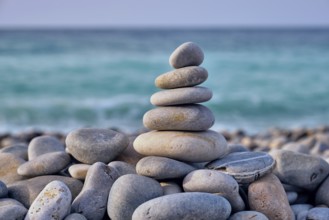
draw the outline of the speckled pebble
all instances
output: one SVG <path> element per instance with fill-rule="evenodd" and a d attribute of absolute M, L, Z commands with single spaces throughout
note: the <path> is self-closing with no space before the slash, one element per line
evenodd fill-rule
<path fill-rule="evenodd" d="M 72 195 L 69 189 L 63 182 L 59 181 L 53 181 L 47 185 L 40 193 L 34 201 L 29 209 L 27 214 L 25 220 L 47 219 L 51 220 L 55 220 L 62 219 L 70 213 L 70 207 L 72 199 Z"/>
<path fill-rule="evenodd" d="M 175 68 L 180 68 L 188 66 L 197 66 L 201 64 L 203 62 L 204 56 L 202 49 L 196 44 L 192 42 L 186 42 L 177 47 L 170 56 L 169 61 L 170 65 Z"/>

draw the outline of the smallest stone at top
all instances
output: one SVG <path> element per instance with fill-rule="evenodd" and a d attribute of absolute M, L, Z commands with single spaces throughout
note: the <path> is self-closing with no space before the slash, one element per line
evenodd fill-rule
<path fill-rule="evenodd" d="M 192 42 L 186 42 L 181 45 L 177 48 L 175 50 L 171 55 L 169 59 L 169 61 L 170 65 L 176 69 L 189 66 L 198 66 L 203 62 L 204 58 L 204 54 L 202 50 L 199 46 Z"/>

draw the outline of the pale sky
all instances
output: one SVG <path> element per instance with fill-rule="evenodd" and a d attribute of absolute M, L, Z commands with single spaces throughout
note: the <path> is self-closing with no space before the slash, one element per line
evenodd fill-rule
<path fill-rule="evenodd" d="M 206 27 L 210 26 L 223 27 L 232 27 L 236 26 L 240 27 L 257 26 L 271 27 L 276 26 L 324 26 L 329 27 L 329 0 L 197 0 L 115 0 L 6 0 L 0 0 L 0 27 L 182 27 Z"/>

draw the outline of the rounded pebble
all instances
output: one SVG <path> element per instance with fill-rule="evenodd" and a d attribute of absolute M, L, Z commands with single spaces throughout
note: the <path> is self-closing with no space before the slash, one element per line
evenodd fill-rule
<path fill-rule="evenodd" d="M 187 193 L 181 193 L 168 195 L 153 199 L 146 202 L 139 206 L 135 211 L 132 216 L 132 220 L 165 220 L 169 219 L 173 220 L 190 219 L 196 219 L 219 220 L 226 220 L 230 215 L 231 211 L 231 207 L 229 203 L 225 198 L 220 196 L 207 193 L 195 192 L 191 192 Z"/>
<path fill-rule="evenodd" d="M 88 219 L 93 220 L 102 220 L 106 211 L 106 206 L 109 192 L 113 184 L 118 177 L 119 176 L 116 170 L 112 168 L 101 162 L 95 162 L 88 170 L 87 175 L 82 189 L 78 196 L 74 200 L 72 204 L 71 212 L 79 213 L 83 215 Z"/>
<path fill-rule="evenodd" d="M 286 192 L 289 203 L 290 204 L 294 204 L 296 201 L 298 197 L 298 193 L 296 192 Z"/>
<path fill-rule="evenodd" d="M 1 153 L 10 153 L 25 160 L 28 160 L 28 148 L 26 144 L 17 144 L 9 146 L 8 146 L 1 149 L 0 152 Z"/>
<path fill-rule="evenodd" d="M 152 156 L 142 158 L 136 165 L 136 170 L 139 175 L 147 176 L 156 179 L 168 179 L 181 178 L 185 176 L 192 171 L 196 169 L 192 166 L 183 162 L 168 158 L 164 157 Z"/>
<path fill-rule="evenodd" d="M 204 57 L 204 54 L 201 48 L 196 44 L 192 42 L 186 42 L 176 48 L 170 56 L 169 61 L 170 65 L 176 69 L 188 66 L 196 66 L 200 65 L 203 61 Z"/>
<path fill-rule="evenodd" d="M 0 200 L 0 219 L 7 220 L 23 220 L 28 210 L 19 202 L 13 199 L 9 198 L 3 198 L 1 199 Z"/>
<path fill-rule="evenodd" d="M 85 179 L 89 168 L 90 168 L 91 165 L 87 164 L 74 164 L 70 166 L 68 170 L 70 175 L 74 178 L 76 179 L 83 180 Z"/>
<path fill-rule="evenodd" d="M 113 185 L 109 195 L 107 207 L 108 215 L 112 220 L 122 220 L 131 219 L 133 213 L 136 208 L 143 203 L 149 200 L 163 195 L 163 190 L 158 182 L 150 178 L 134 174 L 128 174 L 118 178 L 116 182 Z"/>
<path fill-rule="evenodd" d="M 17 168 L 22 164 L 26 162 L 26 161 L 21 158 L 10 153 L 0 153 L 0 180 L 6 184 L 7 185 L 11 184 L 17 181 L 25 179 L 25 178 L 17 173 Z"/>
<path fill-rule="evenodd" d="M 232 177 L 226 174 L 213 170 L 200 169 L 193 171 L 186 176 L 183 181 L 183 187 L 185 192 L 204 192 L 218 194 L 222 196 L 227 199 L 230 203 L 234 212 L 241 211 L 245 209 L 245 205 L 242 199 L 239 194 L 239 186 L 236 180 Z"/>
<path fill-rule="evenodd" d="M 269 220 L 264 214 L 256 211 L 241 211 L 236 213 L 229 218 L 229 220 Z"/>
<path fill-rule="evenodd" d="M 111 161 L 116 157 L 128 146 L 129 142 L 128 138 L 124 134 L 108 129 L 84 128 L 73 131 L 69 133 L 66 139 L 67 150 L 74 158 L 83 163 L 90 164 L 97 162 L 109 163 Z"/>
<path fill-rule="evenodd" d="M 315 207 L 317 208 L 313 208 L 308 211 L 306 219 L 309 220 L 328 220 L 329 218 L 329 208 Z"/>
<path fill-rule="evenodd" d="M 329 172 L 329 165 L 326 161 L 319 157 L 299 153 L 285 150 L 271 150 L 270 155 L 276 160 L 276 164 L 274 168 L 273 172 L 282 182 L 297 186 L 305 189 L 312 190 L 316 189 L 323 180 L 328 176 Z"/>
<path fill-rule="evenodd" d="M 266 215 L 269 219 L 274 220 L 281 220 L 285 219 L 290 220 L 294 220 L 295 218 L 294 214 L 289 204 L 286 194 L 282 185 L 280 181 L 274 174 L 269 174 L 250 184 L 248 188 L 248 197 L 250 209 L 260 212 Z"/>
<path fill-rule="evenodd" d="M 29 209 L 27 214 L 24 220 L 47 219 L 62 219 L 70 213 L 70 207 L 72 199 L 71 193 L 69 189 L 63 182 L 59 181 L 53 181 L 46 185 L 46 186 L 40 193 L 34 201 Z"/>
<path fill-rule="evenodd" d="M 204 87 L 198 86 L 194 87 L 189 87 L 173 89 L 160 91 L 156 93 L 151 96 L 150 100 L 153 105 L 160 106 L 167 106 L 176 105 L 189 104 L 205 102 L 211 99 L 212 97 L 212 91 L 209 89 Z"/>
<path fill-rule="evenodd" d="M 144 155 L 151 156 L 161 156 L 183 161 L 196 162 L 205 162 L 213 160 L 221 157 L 226 154 L 227 147 L 227 143 L 224 137 L 220 134 L 213 131 L 209 130 L 202 132 L 193 132 L 171 131 L 153 131 L 142 134 L 137 137 L 134 143 L 134 147 L 137 152 Z"/>
<path fill-rule="evenodd" d="M 84 216 L 78 213 L 71 213 L 73 214 L 68 214 L 70 215 L 66 216 L 64 220 L 86 220 L 88 219 Z"/>
<path fill-rule="evenodd" d="M 24 163 L 18 167 L 17 172 L 19 175 L 32 177 L 46 175 L 55 174 L 62 170 L 63 169 L 70 163 L 71 159 L 69 155 L 65 152 L 63 151 L 61 152 L 55 152 L 43 154 L 25 163 Z"/>
<path fill-rule="evenodd" d="M 28 149 L 28 156 L 29 160 L 35 159 L 37 157 L 43 154 L 49 153 L 52 152 L 63 151 L 65 150 L 64 146 L 60 140 L 54 137 L 45 135 L 44 136 L 40 136 L 33 138 L 29 144 Z"/>
<path fill-rule="evenodd" d="M 202 67 L 194 66 L 190 66 L 192 67 L 188 67 L 182 68 L 165 73 L 159 76 L 155 79 L 155 84 L 158 88 L 165 89 L 173 89 L 177 88 L 195 86 L 200 84 L 204 82 L 208 77 L 208 73 L 206 69 Z"/>
<path fill-rule="evenodd" d="M 159 107 L 151 110 L 145 113 L 143 119 L 143 123 L 145 127 L 151 130 L 166 130 L 199 131 L 204 131 L 210 128 L 214 123 L 215 119 L 213 113 L 206 107 L 201 105 L 195 104 L 178 106 L 166 107 Z"/>
<path fill-rule="evenodd" d="M 329 207 L 329 175 L 325 180 L 320 186 L 317 190 L 315 196 L 315 202 L 318 206 L 319 205 L 323 204 Z"/>
<path fill-rule="evenodd" d="M 210 169 L 214 169 L 232 176 L 236 179 L 238 183 L 250 183 L 271 172 L 275 162 L 272 157 L 268 154 L 264 152 L 236 152 L 227 155 L 224 157 L 211 162 L 205 166 Z"/>

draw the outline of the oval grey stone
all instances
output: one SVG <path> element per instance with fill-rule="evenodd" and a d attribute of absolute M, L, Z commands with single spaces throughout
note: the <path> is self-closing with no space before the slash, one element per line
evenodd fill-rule
<path fill-rule="evenodd" d="M 306 219 L 309 220 L 328 220 L 329 218 L 329 208 L 317 207 L 315 208 L 313 208 L 308 211 Z"/>
<path fill-rule="evenodd" d="M 273 172 L 282 182 L 297 186 L 305 189 L 312 190 L 316 189 L 323 180 L 328 176 L 329 172 L 329 165 L 326 161 L 319 157 L 315 156 L 308 155 L 295 152 L 283 150 L 271 150 L 270 155 L 276 160 L 276 164 Z M 307 169 L 304 167 L 307 163 Z"/>
<path fill-rule="evenodd" d="M 264 152 L 235 152 L 228 155 L 220 159 L 218 159 L 207 164 L 206 167 L 210 169 L 214 169 L 232 176 L 236 179 L 238 183 L 250 183 L 258 179 L 268 173 L 270 173 L 275 163 L 272 157 L 268 154 Z"/>
<path fill-rule="evenodd" d="M 67 216 L 66 216 L 64 220 L 86 220 L 88 219 L 84 216 L 78 213 L 73 213 L 71 214 Z"/>
<path fill-rule="evenodd" d="M 319 205 L 323 204 L 329 207 L 329 175 L 323 182 L 317 190 L 315 196 L 315 202 L 318 206 Z"/>
<path fill-rule="evenodd" d="M 50 219 L 54 220 L 57 219 L 62 219 L 70 213 L 70 208 L 72 197 L 71 193 L 68 187 L 63 183 L 59 181 L 54 181 L 46 185 L 46 186 L 40 193 L 32 204 L 28 211 L 27 216 L 26 214 L 25 220 L 46 219 Z"/>
<path fill-rule="evenodd" d="M 196 104 L 187 105 L 166 107 L 159 107 L 151 110 L 145 113 L 143 119 L 143 123 L 145 127 L 151 130 L 170 130 L 193 131 L 204 131 L 210 128 L 214 123 L 215 119 L 213 114 L 207 107 L 200 105 Z"/>
<path fill-rule="evenodd" d="M 142 220 L 146 219 L 151 220 L 165 220 L 169 219 L 173 220 L 190 219 L 196 219 L 219 220 L 226 220 L 229 216 L 231 212 L 231 207 L 228 201 L 224 198 L 220 196 L 207 193 L 195 192 L 191 192 L 187 193 L 181 193 L 168 195 L 153 199 L 146 202 L 141 205 L 137 208 L 133 214 L 132 219 L 135 220 Z"/>
<path fill-rule="evenodd" d="M 296 216 L 298 216 L 299 213 L 306 210 L 307 211 L 311 209 L 312 207 L 313 209 L 313 206 L 309 204 L 293 204 L 295 205 L 291 205 L 291 208 L 295 215 Z"/>
<path fill-rule="evenodd" d="M 128 174 L 118 178 L 116 182 L 114 183 L 109 195 L 107 207 L 108 215 L 112 220 L 123 220 L 130 219 L 135 209 L 140 205 L 145 202 L 149 200 L 163 195 L 163 190 L 158 182 L 150 178 L 134 174 Z"/>
<path fill-rule="evenodd" d="M 85 179 L 89 168 L 90 168 L 91 165 L 87 164 L 74 164 L 69 167 L 68 171 L 71 176 L 76 179 L 83 180 Z"/>
<path fill-rule="evenodd" d="M 202 132 L 193 132 L 171 131 L 153 131 L 142 134 L 137 137 L 134 142 L 134 147 L 137 152 L 144 155 L 151 156 L 159 156 L 166 157 L 183 161 L 196 162 L 205 162 L 210 161 L 223 156 L 226 154 L 227 147 L 227 143 L 224 137 L 220 134 L 213 131 L 210 130 Z"/>
<path fill-rule="evenodd" d="M 22 159 L 22 158 L 10 153 L 0 153 L 0 180 L 6 184 L 6 185 L 11 184 L 17 181 L 23 180 L 25 178 L 17 173 L 17 168 L 22 164 L 26 162 L 26 161 Z"/>
<path fill-rule="evenodd" d="M 5 183 L 0 180 L 0 198 L 4 198 L 8 196 L 8 189 Z"/>
<path fill-rule="evenodd" d="M 206 69 L 202 67 L 195 66 L 191 66 L 191 67 L 180 68 L 180 69 L 175 70 L 162 74 L 155 79 L 155 84 L 158 88 L 165 89 L 173 89 L 177 88 L 195 86 L 200 84 L 204 82 L 208 77 L 208 73 Z"/>
<path fill-rule="evenodd" d="M 263 213 L 255 211 L 241 211 L 236 213 L 229 218 L 229 220 L 269 220 Z"/>
<path fill-rule="evenodd" d="M 108 195 L 111 188 L 113 184 L 118 177 L 119 176 L 116 170 L 112 168 L 101 162 L 95 162 L 89 169 L 85 181 L 83 188 L 79 194 L 72 203 L 71 212 L 80 213 L 90 220 L 102 220 L 106 211 L 106 207 Z"/>
<path fill-rule="evenodd" d="M 43 154 L 52 152 L 63 151 L 65 150 L 64 146 L 60 140 L 54 137 L 45 135 L 44 136 L 40 136 L 33 138 L 28 147 L 28 156 L 29 160 L 31 160 Z"/>
<path fill-rule="evenodd" d="M 242 199 L 239 194 L 239 186 L 237 182 L 234 178 L 229 175 L 213 170 L 199 169 L 201 170 L 196 170 L 190 173 L 184 178 L 183 183 L 183 187 L 185 192 L 204 192 L 216 194 L 220 195 L 227 199 L 230 203 L 234 212 L 241 211 L 245 209 L 245 205 Z"/>
<path fill-rule="evenodd" d="M 176 105 L 189 104 L 205 102 L 211 99 L 212 97 L 212 91 L 205 87 L 197 86 L 195 87 L 189 87 L 173 89 L 160 91 L 156 93 L 151 96 L 150 100 L 153 105 L 160 106 L 165 106 Z"/>
<path fill-rule="evenodd" d="M 2 198 L 4 199 L 0 199 L 0 219 L 7 220 L 23 220 L 28 210 L 20 203 L 17 201 L 13 199 L 7 198 Z"/>
<path fill-rule="evenodd" d="M 124 134 L 108 129 L 84 128 L 73 131 L 69 133 L 66 139 L 67 150 L 74 158 L 83 163 L 90 164 L 97 162 L 109 163 L 111 161 L 116 157 L 128 146 L 129 142 L 128 138 Z"/>
<path fill-rule="evenodd" d="M 201 64 L 202 63 L 204 58 L 204 54 L 201 48 L 196 44 L 192 42 L 186 42 L 177 47 L 170 56 L 169 61 L 170 65 L 176 69 L 188 66 L 197 66 Z"/>
<path fill-rule="evenodd" d="M 296 201 L 298 197 L 298 193 L 296 192 L 286 192 L 289 203 L 290 204 L 294 204 Z"/>
<path fill-rule="evenodd" d="M 195 169 L 194 167 L 183 162 L 168 158 L 164 157 L 152 156 L 142 158 L 136 165 L 136 170 L 139 175 L 147 176 L 156 179 L 167 179 L 182 178 Z"/>
<path fill-rule="evenodd" d="M 62 170 L 63 169 L 70 163 L 71 159 L 69 155 L 65 152 L 63 151 L 61 152 L 55 152 L 43 154 L 29 161 L 24 163 L 18 167 L 17 172 L 19 175 L 32 177 L 46 175 L 55 174 Z"/>
<path fill-rule="evenodd" d="M 20 157 L 25 160 L 28 160 L 28 148 L 26 144 L 20 143 L 22 144 L 17 144 L 5 147 L 0 150 L 0 153 L 9 153 L 13 154 L 18 157 Z"/>
<path fill-rule="evenodd" d="M 66 184 L 69 188 L 74 199 L 77 196 L 81 190 L 83 185 L 82 182 L 76 179 L 71 178 L 62 176 L 52 175 L 49 175 L 45 176 L 40 176 L 29 179 L 16 182 L 15 183 L 8 186 L 9 196 L 10 197 L 15 199 L 20 202 L 26 207 L 28 208 L 36 198 L 40 192 L 44 189 L 47 184 L 53 181 L 58 180 Z"/>
<path fill-rule="evenodd" d="M 128 163 L 121 161 L 113 161 L 109 163 L 108 166 L 113 167 L 117 172 L 119 176 L 122 176 L 128 174 L 136 174 L 136 170 L 134 166 Z"/>

